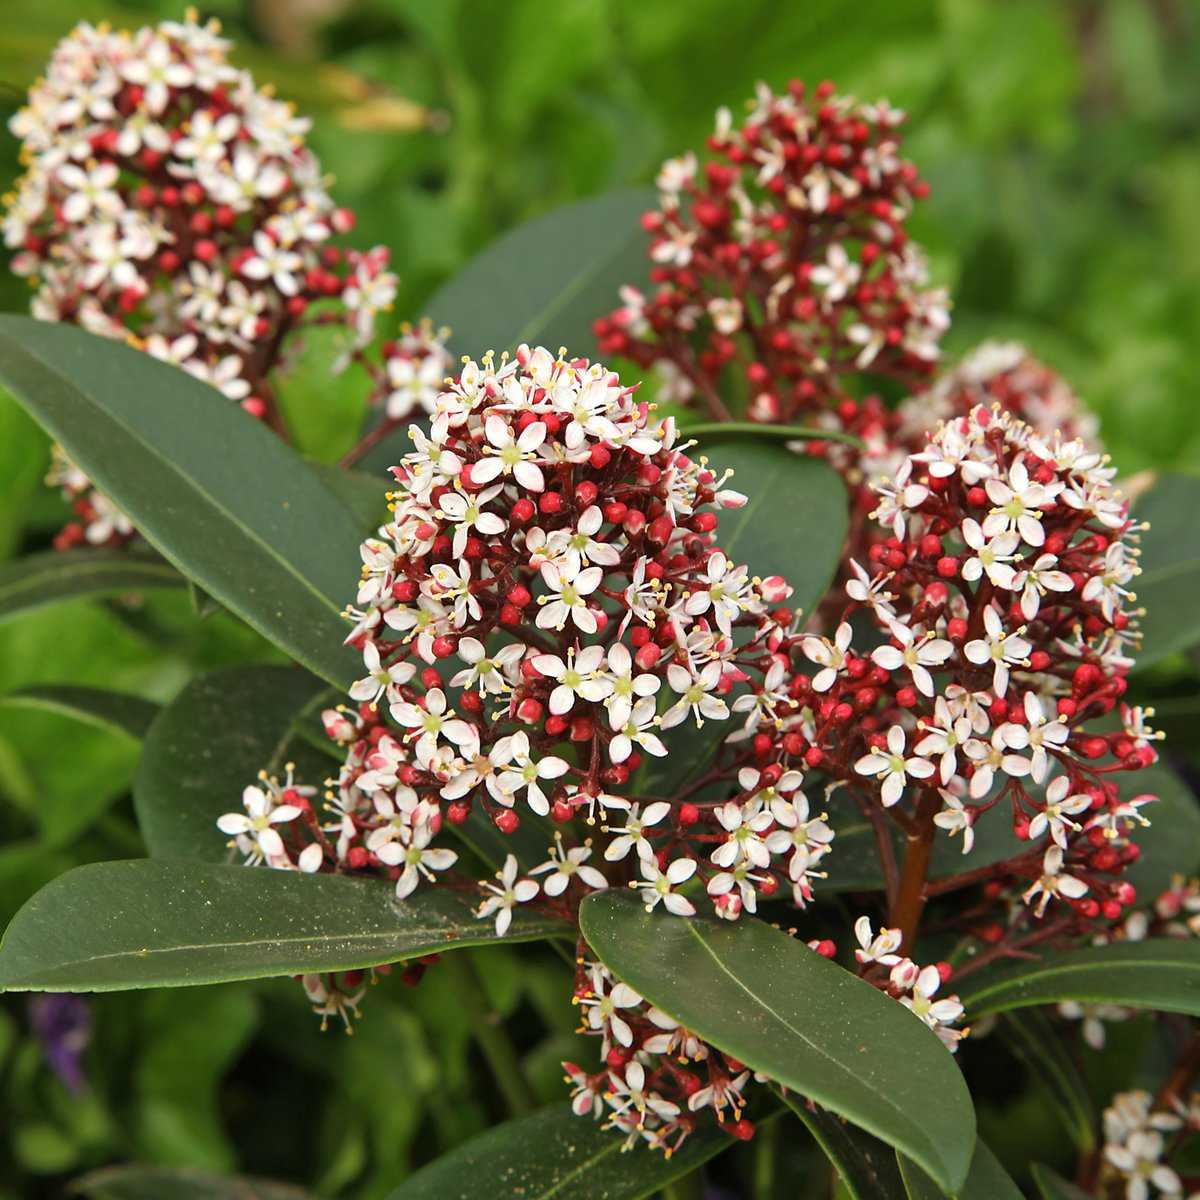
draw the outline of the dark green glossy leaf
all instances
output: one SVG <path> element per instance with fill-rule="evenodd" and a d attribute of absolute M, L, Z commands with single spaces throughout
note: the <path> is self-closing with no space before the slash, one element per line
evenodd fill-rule
<path fill-rule="evenodd" d="M 652 188 L 617 191 L 561 207 L 518 226 L 489 245 L 431 297 L 424 311 L 435 325 L 449 326 L 452 351 L 477 359 L 490 349 L 498 354 L 522 344 L 543 345 L 553 352 L 565 346 L 572 355 L 595 357 L 596 345 L 591 324 L 620 305 L 619 288 L 625 284 L 645 286 L 648 280 L 647 237 L 638 219 L 658 203 Z M 410 448 L 405 431 L 399 429 L 365 454 L 359 463 L 360 468 L 384 470 Z"/>
<path fill-rule="evenodd" d="M 340 612 L 358 577 L 359 524 L 293 451 L 260 423 L 204 383 L 145 354 L 70 326 L 7 315 L 0 317 L 0 380 L 96 483 L 120 505 L 151 544 L 212 597 L 301 662 L 334 683 L 354 678 L 355 654 L 342 644 L 346 631 Z"/>
<path fill-rule="evenodd" d="M 296 727 L 304 715 L 333 700 L 329 689 L 317 678 L 298 668 L 262 666 L 222 669 L 191 681 L 173 702 L 166 706 L 148 731 L 133 788 L 139 825 L 149 853 L 156 858 L 184 858 L 219 863 L 227 860 L 226 839 L 214 825 L 219 814 L 238 810 L 243 789 L 254 783 L 259 771 L 278 772 L 287 761 L 296 761 L 299 781 L 319 787 L 331 769 L 331 760 L 297 736 Z"/>
<path fill-rule="evenodd" d="M 668 1158 L 641 1145 L 623 1153 L 624 1137 L 572 1112 L 569 1105 L 557 1105 L 501 1125 L 478 1136 L 419 1171 L 389 1195 L 388 1200 L 499 1200 L 503 1197 L 537 1200 L 635 1200 L 650 1196 L 732 1144 L 734 1140 L 714 1127 L 705 1128 L 691 1135 L 677 1153 Z"/>
<path fill-rule="evenodd" d="M 0 567 L 0 622 L 34 609 L 74 599 L 135 593 L 157 589 L 184 587 L 186 579 L 167 562 L 151 553 L 120 550 L 82 548 L 65 551 L 48 551 L 27 556 Z"/>
<path fill-rule="evenodd" d="M 648 239 L 638 219 L 657 202 L 653 189 L 620 190 L 559 208 L 517 227 L 492 243 L 431 297 L 425 311 L 434 324 L 450 326 L 453 350 L 477 358 L 489 350 L 513 349 L 522 342 L 545 346 L 554 353 L 564 345 L 572 355 L 594 356 L 595 342 L 591 323 L 619 305 L 619 288 L 624 284 L 643 285 L 649 276 Z"/>
<path fill-rule="evenodd" d="M 1056 1172 L 1042 1164 L 1035 1163 L 1030 1165 L 1034 1181 L 1038 1188 L 1041 1200 L 1092 1200 L 1092 1196 L 1076 1185 L 1061 1178 Z"/>
<path fill-rule="evenodd" d="M 1194 601 L 1200 586 L 1200 527 L 1195 518 L 1200 505 L 1200 476 L 1165 473 L 1135 502 L 1134 515 L 1151 526 L 1141 537 L 1141 573 L 1133 583 L 1139 605 L 1147 609 L 1141 623 L 1144 644 L 1136 656 L 1136 669 L 1140 670 L 1170 654 L 1200 643 L 1200 607 Z"/>
<path fill-rule="evenodd" d="M 401 903 L 387 881 L 180 861 L 136 860 L 82 865 L 48 884 L 19 910 L 0 943 L 0 990 L 102 991 L 161 986 L 180 986 L 367 967 L 453 949 L 502 941 L 517 942 L 571 934 L 564 922 L 526 912 L 517 913 L 507 937 L 497 939 L 492 923 L 474 918 L 471 899 L 445 887 L 423 888 Z"/>
<path fill-rule="evenodd" d="M 1023 1195 L 996 1157 L 981 1140 L 977 1140 L 968 1176 L 961 1189 L 953 1193 L 953 1200 L 1023 1200 Z M 941 1188 L 919 1167 L 901 1155 L 896 1155 L 909 1200 L 948 1200 L 948 1193 Z"/>
<path fill-rule="evenodd" d="M 0 705 L 29 708 L 58 713 L 101 728 L 114 730 L 138 740 L 144 737 L 151 723 L 160 711 L 160 705 L 137 696 L 94 687 L 71 685 L 49 685 L 28 687 L 0 696 Z"/>
<path fill-rule="evenodd" d="M 999 1035 L 1040 1085 L 1057 1112 L 1073 1142 L 1081 1151 L 1090 1151 L 1095 1148 L 1097 1117 L 1086 1083 L 1066 1047 L 1060 1031 L 1042 1011 L 1034 1009 L 1006 1014 L 999 1024 Z"/>
<path fill-rule="evenodd" d="M 1107 1003 L 1200 1016 L 1200 942 L 1159 938 L 1137 942 L 1125 942 L 1052 954 L 1040 960 L 988 967 L 966 978 L 956 989 L 971 1019 L 1020 1007 L 1073 1000 L 1083 1003 Z"/>
<path fill-rule="evenodd" d="M 770 1078 L 846 1118 L 915 1159 L 951 1190 L 965 1179 L 975 1139 L 973 1104 L 954 1060 L 935 1035 L 901 1005 L 780 930 L 752 918 L 735 923 L 646 912 L 635 896 L 609 892 L 588 897 L 580 911 L 582 933 L 603 963 L 647 999 L 704 1038 Z"/>
<path fill-rule="evenodd" d="M 391 477 L 384 474 L 343 468 L 329 464 L 312 462 L 310 466 L 325 485 L 354 515 L 358 521 L 362 535 L 374 534 L 380 525 L 389 520 L 387 493 L 392 483 Z"/>
<path fill-rule="evenodd" d="M 852 1200 L 906 1200 L 895 1153 L 890 1147 L 841 1118 L 818 1106 L 811 1106 L 802 1098 L 789 1093 L 782 1098 L 795 1115 L 802 1121 L 836 1169 L 846 1192 Z"/>
<path fill-rule="evenodd" d="M 248 1177 L 226 1177 L 194 1169 L 131 1165 L 101 1168 L 86 1175 L 71 1184 L 71 1192 L 91 1200 L 217 1200 L 310 1200 L 311 1194 L 287 1184 Z"/>
<path fill-rule="evenodd" d="M 722 440 L 717 437 L 702 439 L 701 450 L 718 472 L 731 468 L 734 473 L 729 486 L 748 495 L 748 503 L 740 509 L 721 512 L 716 542 L 732 561 L 747 564 L 753 575 L 782 574 L 795 591 L 787 604 L 808 614 L 826 592 L 837 568 L 848 527 L 848 504 L 845 489 L 839 476 L 825 462 L 793 453 L 780 444 L 748 439 Z"/>

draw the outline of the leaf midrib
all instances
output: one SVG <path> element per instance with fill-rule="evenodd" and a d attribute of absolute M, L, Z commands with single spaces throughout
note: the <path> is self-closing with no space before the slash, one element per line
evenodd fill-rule
<path fill-rule="evenodd" d="M 785 1018 L 748 987 L 737 975 L 733 973 L 701 934 L 695 922 L 688 922 L 688 929 L 722 972 L 731 980 L 754 1002 L 764 1009 L 786 1029 L 825 1059 L 841 1074 L 849 1077 L 856 1083 L 860 1082 L 845 1066 Z M 893 1101 L 885 1092 L 879 1092 L 879 1097 L 897 1114 L 905 1125 L 911 1125 L 910 1119 L 904 1109 Z M 855 1119 L 861 1127 L 886 1139 L 888 1134 Z M 826 1107 L 840 1112 L 840 1106 L 836 1109 L 833 1103 L 825 1100 Z M 936 1151 L 936 1145 L 929 1138 L 927 1144 Z M 912 1126 L 924 1136 L 919 1126 Z"/>
<path fill-rule="evenodd" d="M 228 509 L 197 480 L 185 472 L 170 459 L 158 452 L 152 443 L 143 439 L 137 431 L 108 408 L 91 392 L 41 358 L 29 353 L 9 335 L 0 330 L 0 339 L 14 346 L 36 370 L 41 370 L 70 390 L 75 390 L 93 406 L 94 411 L 179 478 L 190 491 L 210 504 L 236 530 L 242 531 L 250 541 L 262 548 L 268 558 L 283 568 L 284 573 L 295 579 L 335 615 L 340 615 L 341 608 L 305 576 L 293 568 L 287 559 L 277 554 L 272 546 Z M 112 490 L 101 477 L 108 472 L 99 472 L 96 480 L 106 492 Z M 164 546 L 159 549 L 169 561 L 176 562 L 175 556 Z M 191 578 L 182 563 L 176 563 L 179 570 Z M 328 498 L 333 503 L 340 503 L 330 494 Z M 307 470 L 298 459 L 297 468 Z M 313 482 L 323 487 L 314 475 Z"/>

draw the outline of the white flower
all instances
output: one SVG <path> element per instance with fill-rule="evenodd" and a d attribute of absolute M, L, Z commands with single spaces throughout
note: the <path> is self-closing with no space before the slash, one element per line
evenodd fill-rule
<path fill-rule="evenodd" d="M 1023 456 L 1017 458 L 1011 466 L 1007 481 L 994 476 L 983 481 L 986 491 L 994 506 L 983 524 L 983 533 L 990 538 L 1008 532 L 1016 532 L 1029 546 L 1040 547 L 1045 543 L 1045 535 L 1041 522 L 1041 509 L 1049 506 L 1063 489 L 1063 485 L 1057 482 L 1045 485 L 1030 482 Z"/>
<path fill-rule="evenodd" d="M 885 966 L 893 966 L 902 960 L 896 952 L 899 948 L 903 939 L 901 930 L 882 928 L 878 935 L 873 936 L 871 922 L 867 916 L 860 916 L 855 923 L 854 932 L 860 948 L 855 951 L 856 961 L 860 964 L 875 962 Z"/>
<path fill-rule="evenodd" d="M 477 746 L 479 742 L 479 731 L 471 724 L 455 717 L 454 710 L 448 710 L 444 692 L 439 687 L 427 691 L 423 708 L 408 702 L 391 703 L 390 710 L 392 718 L 408 729 L 421 731 L 416 747 L 417 755 L 431 755 L 440 736 L 461 747 Z"/>
<path fill-rule="evenodd" d="M 710 860 L 719 867 L 729 868 L 743 859 L 760 868 L 770 867 L 771 853 L 762 835 L 773 823 L 772 813 L 757 798 L 743 805 L 730 801 L 717 807 L 714 814 L 728 837 L 711 853 Z"/>
<path fill-rule="evenodd" d="M 714 617 L 719 628 L 728 635 L 732 632 L 732 622 L 749 606 L 752 589 L 745 566 L 734 566 L 721 551 L 716 551 L 708 557 L 706 565 L 707 589 L 692 592 L 685 604 L 685 612 L 690 616 L 699 616 L 712 608 Z"/>
<path fill-rule="evenodd" d="M 1046 790 L 1045 807 L 1034 816 L 1029 826 L 1029 838 L 1034 839 L 1040 838 L 1048 829 L 1054 842 L 1065 850 L 1067 843 L 1066 830 L 1078 830 L 1080 826 L 1068 818 L 1085 811 L 1091 807 L 1091 797 L 1084 793 L 1068 796 L 1069 780 L 1067 776 L 1061 775 L 1052 780 Z"/>
<path fill-rule="evenodd" d="M 502 760 L 515 765 L 516 769 L 504 770 L 496 779 L 491 793 L 501 803 L 511 807 L 513 799 L 522 788 L 526 789 L 526 801 L 534 812 L 543 816 L 549 813 L 549 801 L 540 786 L 540 781 L 558 779 L 568 771 L 570 765 L 561 758 L 549 755 L 535 762 L 531 757 L 528 736 L 522 731 L 500 740 L 495 749 Z"/>
<path fill-rule="evenodd" d="M 956 716 L 945 698 L 937 696 L 933 720 L 921 719 L 918 728 L 926 734 L 915 746 L 916 753 L 925 757 L 940 755 L 940 780 L 946 785 L 957 770 L 957 752 L 971 737 L 971 723 L 965 715 Z"/>
<path fill-rule="evenodd" d="M 963 841 L 962 852 L 965 856 L 971 851 L 974 841 L 973 823 L 975 812 L 974 808 L 967 808 L 959 797 L 944 789 L 939 789 L 945 807 L 933 817 L 934 823 L 940 828 L 944 829 L 951 836 L 961 833 Z"/>
<path fill-rule="evenodd" d="M 254 254 L 242 264 L 241 270 L 246 277 L 261 281 L 270 279 L 279 292 L 286 296 L 294 296 L 300 290 L 296 275 L 303 268 L 303 260 L 300 255 L 278 244 L 266 233 L 260 230 L 253 235 Z"/>
<path fill-rule="evenodd" d="M 564 850 L 561 833 L 555 833 L 555 846 L 550 848 L 550 859 L 530 872 L 531 876 L 550 873 L 542 886 L 545 894 L 553 897 L 563 894 L 573 878 L 577 878 L 587 887 L 594 890 L 602 890 L 608 886 L 605 876 L 597 869 L 586 864 L 591 855 L 590 842 L 568 850 Z"/>
<path fill-rule="evenodd" d="M 640 859 L 650 859 L 654 857 L 653 847 L 644 834 L 645 829 L 657 824 L 672 811 L 671 803 L 659 801 L 648 805 L 644 815 L 639 816 L 639 806 L 635 804 L 630 809 L 623 826 L 604 826 L 604 832 L 619 834 L 605 847 L 604 857 L 608 862 L 622 861 L 631 849 L 635 849 Z"/>
<path fill-rule="evenodd" d="M 366 677 L 355 682 L 349 690 L 349 697 L 358 702 L 377 706 L 380 697 L 386 694 L 389 703 L 400 703 L 400 687 L 410 681 L 415 674 L 415 665 L 407 661 L 398 661 L 385 668 L 382 664 L 379 649 L 374 641 L 366 641 L 363 647 L 363 660 L 368 672 Z"/>
<path fill-rule="evenodd" d="M 819 692 L 828 691 L 835 683 L 838 672 L 846 666 L 847 654 L 852 637 L 852 630 L 849 623 L 843 622 L 837 628 L 833 643 L 822 637 L 810 636 L 803 638 L 802 649 L 806 657 L 823 668 L 812 679 L 813 690 Z"/>
<path fill-rule="evenodd" d="M 1053 554 L 1042 554 L 1032 565 L 1021 572 L 1013 587 L 1021 589 L 1020 611 L 1027 621 L 1033 621 L 1039 610 L 1041 597 L 1048 591 L 1066 593 L 1073 590 L 1074 585 L 1069 575 L 1055 568 L 1058 560 Z"/>
<path fill-rule="evenodd" d="M 919 757 L 904 758 L 905 744 L 905 732 L 899 725 L 894 725 L 888 730 L 886 751 L 876 748 L 857 760 L 854 768 L 859 774 L 880 777 L 882 781 L 881 799 L 884 806 L 889 807 L 897 803 L 901 798 L 909 776 L 918 779 L 928 778 L 936 770 L 931 762 Z"/>
<path fill-rule="evenodd" d="M 966 518 L 960 528 L 964 541 L 975 554 L 965 560 L 961 569 L 962 578 L 969 582 L 975 582 L 985 573 L 993 585 L 1008 590 L 1016 590 L 1018 586 L 1017 572 L 1010 564 L 1014 561 L 1020 538 L 1015 534 L 1003 532 L 989 540 L 980 526 L 973 518 Z"/>
<path fill-rule="evenodd" d="M 483 507 L 500 493 L 501 488 L 497 486 L 473 495 L 460 490 L 449 491 L 441 496 L 439 506 L 445 515 L 455 526 L 452 547 L 454 558 L 461 558 L 465 552 L 470 533 L 473 529 L 486 537 L 492 537 L 503 532 L 507 526 L 505 520 L 495 513 L 485 511 Z"/>
<path fill-rule="evenodd" d="M 595 634 L 597 630 L 596 616 L 589 608 L 586 598 L 594 592 L 603 579 L 603 570 L 599 567 L 589 567 L 570 577 L 556 563 L 546 562 L 541 565 L 541 577 L 553 595 L 538 597 L 538 602 L 542 607 L 536 618 L 537 627 L 561 631 L 570 619 L 583 633 Z"/>
<path fill-rule="evenodd" d="M 579 999 L 590 1028 L 611 1036 L 619 1044 L 627 1047 L 632 1045 L 633 1039 L 632 1029 L 622 1016 L 620 1010 L 636 1007 L 642 1003 L 642 997 L 628 985 L 619 981 L 612 980 L 603 967 L 596 965 L 591 968 L 590 991 Z M 606 992 L 606 984 L 609 980 L 613 984 Z"/>
<path fill-rule="evenodd" d="M 918 690 L 926 696 L 934 696 L 934 686 L 932 677 L 927 667 L 943 665 L 953 652 L 953 646 L 949 641 L 927 634 L 919 641 L 911 628 L 897 621 L 889 622 L 889 632 L 901 646 L 881 646 L 873 651 L 871 657 L 880 666 L 889 672 L 907 667 Z"/>
<path fill-rule="evenodd" d="M 633 659 L 625 645 L 615 641 L 608 650 L 607 663 L 611 690 L 604 700 L 607 709 L 610 725 L 613 730 L 619 730 L 628 722 L 635 700 L 655 695 L 661 684 L 661 678 L 657 675 L 646 673 L 633 675 Z"/>
<path fill-rule="evenodd" d="M 969 641 L 962 650 L 969 661 L 977 665 L 993 664 L 993 688 L 997 695 L 1003 697 L 1007 691 L 1010 665 L 1029 666 L 1027 656 L 1033 647 L 1021 635 L 1026 627 L 1022 626 L 1013 634 L 1006 633 L 1001 617 L 994 607 L 990 605 L 984 612 L 985 638 Z"/>
<path fill-rule="evenodd" d="M 640 858 L 638 866 L 644 880 L 636 884 L 639 890 L 647 912 L 651 911 L 661 902 L 668 911 L 677 916 L 693 916 L 696 910 L 690 901 L 672 890 L 692 877 L 697 868 L 696 860 L 686 858 L 676 859 L 669 864 L 665 872 L 659 870 L 656 860 Z"/>
<path fill-rule="evenodd" d="M 1066 725 L 1059 720 L 1047 721 L 1043 705 L 1038 696 L 1032 692 L 1026 692 L 1024 699 L 1024 708 L 1027 724 L 1007 723 L 1000 727 L 1006 746 L 1015 750 L 1032 749 L 1030 773 L 1035 782 L 1043 783 L 1049 766 L 1048 750 L 1060 751 L 1068 741 L 1070 731 Z"/>
<path fill-rule="evenodd" d="M 388 841 L 375 851 L 380 861 L 390 866 L 403 864 L 403 869 L 396 883 L 396 897 L 403 900 L 414 891 L 422 877 L 431 882 L 435 879 L 434 872 L 446 870 L 457 862 L 458 856 L 452 850 L 428 847 L 434 832 L 428 823 L 422 822 L 414 827 L 402 829 L 397 839 Z"/>
<path fill-rule="evenodd" d="M 657 757 L 666 757 L 667 748 L 652 730 L 658 722 L 653 697 L 639 699 L 633 707 L 626 723 L 609 744 L 609 754 L 613 763 L 619 764 L 629 758 L 635 744 Z"/>
<path fill-rule="evenodd" d="M 508 854 L 502 868 L 496 875 L 499 884 L 483 881 L 479 886 L 488 893 L 476 913 L 477 918 L 486 919 L 495 914 L 495 927 L 497 936 L 504 936 L 511 925 L 512 912 L 515 905 L 529 902 L 538 894 L 539 886 L 534 880 L 526 878 L 518 880 L 519 865 L 515 856 Z"/>
<path fill-rule="evenodd" d="M 859 265 L 850 259 L 841 243 L 834 242 L 828 247 L 825 263 L 812 268 L 809 275 L 811 281 L 824 289 L 822 300 L 826 307 L 843 299 L 858 283 L 861 273 Z"/>
<path fill-rule="evenodd" d="M 710 662 L 697 674 L 676 663 L 671 663 L 667 669 L 668 684 L 681 698 L 661 716 L 661 728 L 669 729 L 685 720 L 690 710 L 696 721 L 697 727 L 703 726 L 703 718 L 726 720 L 730 712 L 724 700 L 712 693 L 721 682 L 722 666 L 721 662 Z"/>
<path fill-rule="evenodd" d="M 250 861 L 263 860 L 269 863 L 285 855 L 285 848 L 282 839 L 274 826 L 291 822 L 301 815 L 301 808 L 290 804 L 276 804 L 270 791 L 256 786 L 244 788 L 242 799 L 245 811 L 240 813 L 227 813 L 218 818 L 217 825 L 221 832 L 235 837 L 248 836 L 257 848 Z"/>
<path fill-rule="evenodd" d="M 556 716 L 571 711 L 577 697 L 592 703 L 599 703 L 611 694 L 613 682 L 600 672 L 605 660 L 604 646 L 591 645 L 578 652 L 568 648 L 566 662 L 556 655 L 538 654 L 532 658 L 533 665 L 543 676 L 555 680 L 557 685 L 552 691 L 549 700 L 549 711 Z"/>
<path fill-rule="evenodd" d="M 488 415 L 484 426 L 488 444 L 484 446 L 484 457 L 471 466 L 471 478 L 474 483 L 486 484 L 501 474 L 512 475 L 521 486 L 532 493 L 544 491 L 544 476 L 535 461 L 538 448 L 544 443 L 547 431 L 544 422 L 536 421 L 531 423 L 514 439 L 512 427 L 498 415 Z"/>
<path fill-rule="evenodd" d="M 489 657 L 483 644 L 475 637 L 463 637 L 458 644 L 457 654 L 469 667 L 454 674 L 450 681 L 452 686 L 468 689 L 478 686 L 482 693 L 500 694 L 510 688 L 506 676 L 517 664 L 525 652 L 525 646 L 518 644 L 511 644 L 501 647 Z"/>
<path fill-rule="evenodd" d="M 1089 891 L 1087 884 L 1075 877 L 1062 873 L 1064 857 L 1063 850 L 1057 845 L 1051 845 L 1044 854 L 1042 874 L 1022 896 L 1024 903 L 1030 905 L 1034 899 L 1040 897 L 1035 908 L 1036 917 L 1042 917 L 1049 902 L 1054 898 L 1078 899 Z"/>

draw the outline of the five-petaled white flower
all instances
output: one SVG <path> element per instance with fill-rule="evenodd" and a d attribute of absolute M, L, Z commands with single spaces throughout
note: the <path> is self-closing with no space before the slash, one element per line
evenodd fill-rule
<path fill-rule="evenodd" d="M 904 757 L 906 737 L 901 725 L 893 725 L 888 731 L 886 748 L 873 748 L 870 753 L 859 758 L 855 764 L 855 769 L 859 774 L 878 777 L 882 780 L 881 799 L 884 807 L 890 807 L 900 800 L 909 777 L 917 779 L 925 779 L 932 775 L 935 769 L 931 762 L 918 756 Z"/>
<path fill-rule="evenodd" d="M 476 913 L 477 918 L 486 919 L 495 914 L 495 927 L 497 936 L 504 936 L 511 924 L 514 905 L 531 901 L 539 892 L 538 882 L 528 878 L 518 879 L 519 868 L 517 859 L 511 853 L 506 858 L 502 868 L 495 877 L 498 882 L 481 881 L 481 888 L 488 893 Z"/>
<path fill-rule="evenodd" d="M 639 869 L 644 879 L 635 885 L 639 889 L 647 912 L 651 911 L 661 902 L 668 911 L 677 916 L 692 916 L 696 912 L 694 905 L 685 897 L 672 890 L 691 878 L 697 869 L 696 860 L 688 858 L 679 858 L 671 862 L 665 872 L 659 869 L 656 859 L 639 858 Z"/>

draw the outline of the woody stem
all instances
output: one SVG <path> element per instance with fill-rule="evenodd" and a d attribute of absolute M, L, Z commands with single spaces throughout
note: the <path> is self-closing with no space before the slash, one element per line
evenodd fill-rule
<path fill-rule="evenodd" d="M 910 951 L 927 898 L 925 888 L 936 831 L 933 818 L 939 807 L 937 792 L 925 792 L 918 801 L 913 824 L 905 839 L 905 851 L 898 889 L 890 909 L 888 923 L 890 927 L 900 929 L 902 935 L 901 952 L 906 953 Z"/>

